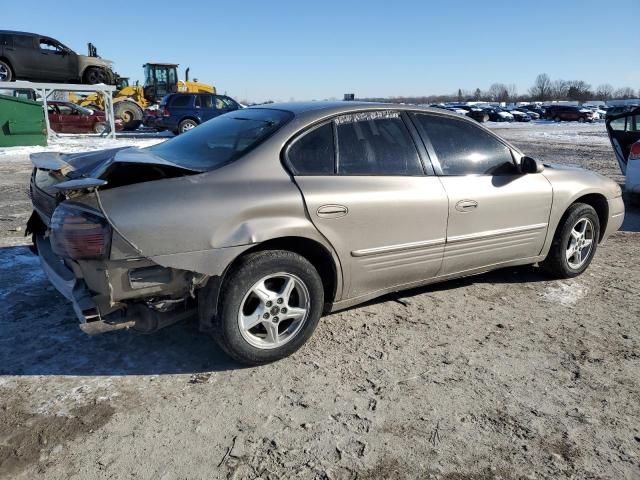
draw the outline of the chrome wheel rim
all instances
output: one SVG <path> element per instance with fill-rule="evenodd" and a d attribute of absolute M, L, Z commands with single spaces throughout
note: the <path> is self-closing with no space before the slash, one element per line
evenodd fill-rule
<path fill-rule="evenodd" d="M 9 77 L 9 73 L 8 68 L 4 65 L 0 65 L 0 81 L 6 81 Z"/>
<path fill-rule="evenodd" d="M 196 125 L 194 123 L 188 122 L 182 125 L 182 132 L 185 132 L 195 128 Z"/>
<path fill-rule="evenodd" d="M 583 266 L 588 259 L 593 249 L 594 235 L 594 226 L 590 219 L 586 218 L 581 218 L 576 222 L 571 231 L 567 245 L 565 254 L 568 265 L 573 269 L 578 269 Z"/>
<path fill-rule="evenodd" d="M 296 337 L 309 317 L 310 307 L 310 297 L 308 289 L 299 277 L 289 273 L 279 272 L 263 277 L 252 286 L 246 294 L 241 302 L 238 314 L 238 326 L 242 336 L 250 345 L 260 349 L 271 349 L 278 348 L 286 344 Z"/>

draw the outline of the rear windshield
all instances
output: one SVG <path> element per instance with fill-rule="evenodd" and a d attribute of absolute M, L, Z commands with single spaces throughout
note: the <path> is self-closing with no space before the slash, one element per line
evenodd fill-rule
<path fill-rule="evenodd" d="M 256 146 L 293 118 L 293 114 L 287 111 L 259 108 L 253 109 L 242 109 L 219 116 L 202 124 L 202 125 L 165 142 L 148 148 L 154 154 L 173 163 L 192 169 L 204 171 L 213 169 L 234 160 Z"/>

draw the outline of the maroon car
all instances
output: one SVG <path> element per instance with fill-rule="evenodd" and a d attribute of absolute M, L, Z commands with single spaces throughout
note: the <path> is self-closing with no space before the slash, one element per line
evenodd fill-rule
<path fill-rule="evenodd" d="M 48 113 L 51 129 L 58 133 L 103 133 L 108 125 L 105 113 L 99 110 L 93 110 L 76 105 L 72 103 L 66 102 L 53 101 L 48 103 Z M 116 130 L 119 131 L 123 128 L 122 120 L 116 118 L 115 123 Z"/>

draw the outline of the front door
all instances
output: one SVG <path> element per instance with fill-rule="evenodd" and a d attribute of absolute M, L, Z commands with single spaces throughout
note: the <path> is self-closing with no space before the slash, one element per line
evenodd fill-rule
<path fill-rule="evenodd" d="M 415 114 L 414 118 L 426 138 L 429 150 L 449 199 L 449 217 L 442 274 L 454 274 L 515 260 L 530 258 L 539 255 L 546 237 L 552 200 L 552 187 L 543 174 L 522 174 L 514 161 L 512 151 L 495 136 L 469 121 L 431 114 Z"/>
<path fill-rule="evenodd" d="M 420 281 L 437 275 L 442 265 L 447 217 L 447 196 L 437 176 L 426 174 L 414 139 L 410 133 L 404 115 L 390 111 L 370 111 L 340 116 L 309 131 L 292 144 L 287 153 L 287 160 L 304 197 L 310 219 L 335 248 L 344 271 L 345 297 L 357 297 L 395 286 Z"/>

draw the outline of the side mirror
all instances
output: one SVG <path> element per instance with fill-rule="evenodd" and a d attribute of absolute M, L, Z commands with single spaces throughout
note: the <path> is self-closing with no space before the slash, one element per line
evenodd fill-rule
<path fill-rule="evenodd" d="M 531 157 L 527 156 L 523 156 L 520 163 L 522 173 L 528 174 L 537 173 L 541 173 L 544 169 L 544 165 L 537 160 Z"/>

